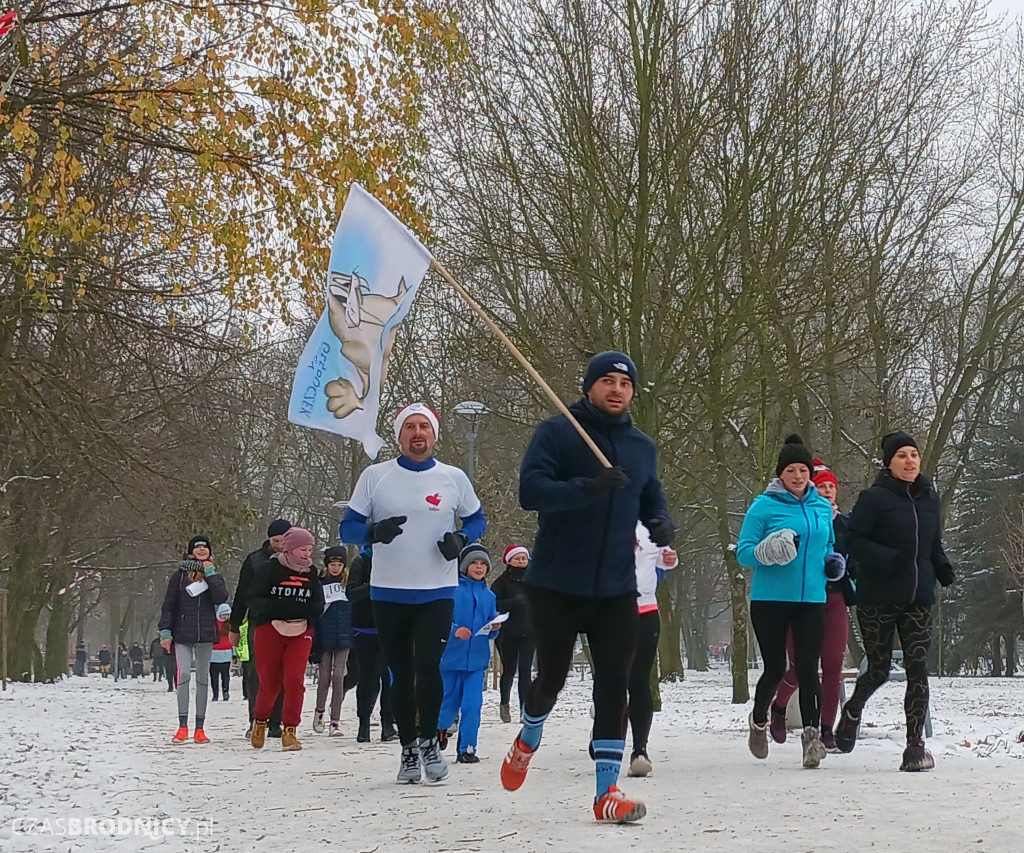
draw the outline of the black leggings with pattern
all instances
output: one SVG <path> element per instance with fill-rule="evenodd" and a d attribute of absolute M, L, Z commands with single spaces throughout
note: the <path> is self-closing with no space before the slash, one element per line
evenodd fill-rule
<path fill-rule="evenodd" d="M 928 672 L 927 659 L 931 639 L 932 609 L 926 605 L 893 605 L 879 606 L 859 605 L 856 610 L 868 663 L 867 670 L 859 678 L 847 708 L 853 716 L 859 717 L 870 696 L 889 678 L 895 633 L 899 634 L 907 680 L 905 703 L 908 742 L 921 741 L 929 700 Z"/>

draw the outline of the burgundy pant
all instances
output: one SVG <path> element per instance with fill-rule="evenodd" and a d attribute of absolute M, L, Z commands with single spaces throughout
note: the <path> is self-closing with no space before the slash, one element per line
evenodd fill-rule
<path fill-rule="evenodd" d="M 828 593 L 824 614 L 824 632 L 821 651 L 821 727 L 831 729 L 835 722 L 840 701 L 842 670 L 849 629 L 849 614 L 842 592 L 832 591 Z M 778 708 L 785 708 L 798 686 L 794 658 L 793 638 L 791 632 L 787 639 L 787 652 L 790 664 L 782 682 L 778 687 L 774 703 Z"/>
<path fill-rule="evenodd" d="M 296 727 L 300 724 L 305 687 L 305 674 L 312 643 L 312 628 L 294 638 L 280 635 L 271 623 L 256 626 L 254 634 L 256 651 L 256 663 L 259 680 L 259 688 L 254 708 L 254 720 L 265 721 L 269 719 L 279 693 L 284 689 L 284 698 L 282 712 L 282 725 L 286 727 Z"/>

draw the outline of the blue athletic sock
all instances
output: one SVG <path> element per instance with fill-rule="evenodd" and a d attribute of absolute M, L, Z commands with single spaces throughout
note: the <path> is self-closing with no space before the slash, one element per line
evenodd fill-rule
<path fill-rule="evenodd" d="M 608 792 L 611 786 L 615 785 L 618 779 L 625 746 L 625 740 L 595 740 L 591 744 L 591 752 L 595 760 L 596 780 L 596 798 L 598 799 Z"/>
<path fill-rule="evenodd" d="M 523 744 L 528 747 L 531 751 L 535 751 L 539 746 L 542 737 L 544 724 L 550 712 L 536 716 L 524 711 L 524 725 L 519 737 Z"/>

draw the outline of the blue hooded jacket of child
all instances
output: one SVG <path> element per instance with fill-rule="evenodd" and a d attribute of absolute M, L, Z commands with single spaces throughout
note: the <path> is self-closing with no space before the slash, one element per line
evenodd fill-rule
<path fill-rule="evenodd" d="M 494 631 L 482 636 L 476 636 L 478 631 L 497 617 L 496 598 L 484 579 L 476 580 L 460 574 L 454 601 L 453 621 L 448 642 L 441 661 L 441 670 L 483 671 L 490 665 L 490 641 L 498 632 Z M 468 627 L 473 635 L 467 640 L 456 638 L 455 631 L 460 627 Z"/>
<path fill-rule="evenodd" d="M 752 503 L 744 518 L 737 545 L 737 557 L 740 564 L 754 569 L 751 585 L 751 600 L 815 603 L 824 603 L 826 599 L 825 557 L 834 550 L 834 534 L 831 504 L 821 497 L 813 483 L 809 483 L 802 500 L 789 493 L 777 477 Z M 792 529 L 799 538 L 796 558 L 786 565 L 764 565 L 758 562 L 754 554 L 755 547 L 770 534 L 784 529 Z"/>

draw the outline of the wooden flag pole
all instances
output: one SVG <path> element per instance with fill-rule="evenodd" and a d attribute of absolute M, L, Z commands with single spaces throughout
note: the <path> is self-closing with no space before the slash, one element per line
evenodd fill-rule
<path fill-rule="evenodd" d="M 469 305 L 491 331 L 508 349 L 559 410 L 571 423 L 604 467 L 611 468 L 611 463 L 602 451 L 558 396 L 523 354 L 472 296 L 460 285 L 440 262 L 432 258 L 431 267 L 439 273 Z"/>

